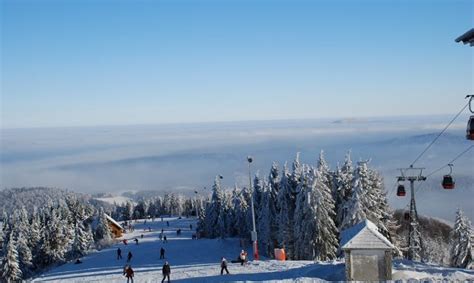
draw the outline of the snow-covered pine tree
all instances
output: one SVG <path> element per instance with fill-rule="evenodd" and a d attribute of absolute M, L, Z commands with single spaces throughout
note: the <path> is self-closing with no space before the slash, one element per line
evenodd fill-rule
<path fill-rule="evenodd" d="M 18 260 L 23 274 L 26 275 L 30 274 L 33 265 L 32 261 L 33 259 L 31 250 L 28 244 L 27 238 L 23 232 L 18 232 L 17 237 L 16 246 L 18 254 Z"/>
<path fill-rule="evenodd" d="M 335 206 L 331 191 L 324 179 L 324 168 L 319 167 L 315 170 L 313 170 L 314 177 L 312 179 L 311 199 L 310 201 L 312 209 L 315 210 L 315 218 L 316 222 L 312 246 L 313 246 L 315 253 L 312 259 L 323 261 L 335 259 L 338 248 L 338 230 L 334 222 L 335 214 Z"/>
<path fill-rule="evenodd" d="M 81 257 L 85 255 L 89 249 L 91 243 L 90 241 L 90 237 L 88 236 L 88 232 L 84 226 L 82 222 L 80 222 L 76 223 L 74 238 L 74 241 L 73 241 L 71 253 L 74 258 Z"/>
<path fill-rule="evenodd" d="M 28 240 L 28 244 L 33 254 L 36 254 L 41 236 L 40 229 L 40 216 L 38 211 L 36 207 L 34 207 L 33 212 L 30 219 L 29 225 L 29 229 L 27 238 Z"/>
<path fill-rule="evenodd" d="M 197 219 L 198 217 L 197 228 L 197 232 L 200 234 L 199 237 L 207 237 L 206 230 L 206 211 L 204 207 L 203 206 L 199 206 L 197 214 L 198 212 Z"/>
<path fill-rule="evenodd" d="M 336 179 L 335 192 L 333 192 L 335 203 L 336 217 L 335 222 L 340 231 L 342 227 L 341 227 L 347 213 L 348 203 L 350 200 L 352 195 L 353 181 L 353 177 L 354 170 L 350 154 L 350 151 L 346 154 L 344 163 L 340 169 L 336 171 Z"/>
<path fill-rule="evenodd" d="M 289 259 L 291 259 L 293 255 L 294 249 L 294 244 L 293 231 L 294 227 L 293 222 L 293 218 L 295 207 L 295 199 L 290 183 L 290 174 L 285 163 L 280 184 L 280 189 L 278 195 L 278 206 L 280 209 L 277 219 L 278 219 L 278 243 L 280 247 L 285 248 L 287 254 Z"/>
<path fill-rule="evenodd" d="M 472 263 L 473 259 L 471 237 L 471 225 L 469 220 L 463 214 L 462 210 L 458 209 L 456 216 L 454 227 L 452 231 L 450 236 L 451 240 L 450 257 L 451 258 L 450 263 L 451 266 L 461 268 L 466 268 Z"/>
<path fill-rule="evenodd" d="M 123 219 L 126 220 L 131 220 L 133 215 L 133 205 L 131 201 L 127 201 L 125 207 L 125 209 L 123 211 Z"/>
<path fill-rule="evenodd" d="M 223 239 L 227 236 L 228 227 L 227 218 L 227 211 L 228 207 L 227 204 L 228 200 L 228 196 L 226 192 L 222 190 L 222 201 L 219 207 L 217 223 L 217 236 Z"/>
<path fill-rule="evenodd" d="M 206 209 L 206 216 L 205 220 L 206 234 L 209 238 L 215 238 L 221 236 L 220 232 L 222 228 L 221 226 L 224 221 L 224 217 L 220 215 L 223 204 L 224 198 L 220 183 L 221 175 L 216 176 L 212 190 L 212 194 L 211 201 Z M 223 229 L 225 230 L 225 225 Z"/>
<path fill-rule="evenodd" d="M 278 196 L 280 188 L 280 184 L 281 180 L 278 169 L 278 165 L 274 162 L 270 171 L 269 180 L 268 193 L 269 191 L 269 199 L 270 221 L 270 244 L 271 254 L 273 257 L 273 249 L 278 246 L 278 221 L 277 217 L 280 211 L 278 204 Z"/>
<path fill-rule="evenodd" d="M 353 183 L 353 188 L 350 200 L 346 203 L 346 207 L 344 208 L 346 211 L 344 219 L 341 225 L 341 230 L 351 227 L 366 219 L 367 219 L 366 209 L 367 205 L 367 198 L 366 193 L 369 185 L 368 183 L 369 181 L 367 169 L 366 162 L 359 162 L 358 166 L 355 172 Z"/>
<path fill-rule="evenodd" d="M 253 196 L 255 212 L 255 220 L 259 219 L 260 208 L 262 204 L 262 200 L 264 192 L 263 183 L 263 182 L 259 175 L 259 174 L 258 170 L 254 177 L 253 184 Z"/>
<path fill-rule="evenodd" d="M 271 242 L 271 223 L 272 219 L 270 208 L 270 196 L 269 185 L 267 181 L 263 181 L 263 186 L 260 204 L 258 216 L 256 223 L 258 236 L 259 248 L 266 256 L 271 256 L 273 249 L 273 245 Z"/>
<path fill-rule="evenodd" d="M 325 159 L 323 150 L 321 150 L 319 156 L 319 158 L 317 164 L 317 169 L 320 173 L 321 177 L 321 181 L 324 183 L 331 193 L 334 187 L 333 176 L 330 170 L 330 169 L 329 165 Z"/>
<path fill-rule="evenodd" d="M 237 231 L 237 235 L 243 238 L 249 237 L 249 231 L 248 227 L 250 227 L 247 216 L 249 212 L 249 206 L 245 196 L 246 192 L 245 190 L 241 190 L 236 192 L 236 196 L 233 200 L 233 207 L 235 211 L 234 214 L 235 220 L 235 227 Z"/>
<path fill-rule="evenodd" d="M 307 238 L 308 234 L 311 234 L 312 231 L 306 230 L 306 226 L 307 222 L 310 218 L 309 193 L 310 193 L 308 187 L 309 179 L 308 181 L 309 176 L 306 172 L 306 165 L 302 165 L 303 167 L 301 178 L 297 192 L 295 204 L 295 208 L 293 216 L 293 223 L 294 248 L 293 255 L 292 259 L 299 260 L 309 259 L 310 257 L 307 252 L 309 242 Z"/>
<path fill-rule="evenodd" d="M 388 202 L 386 196 L 383 178 L 380 173 L 373 169 L 369 169 L 368 172 L 369 182 L 371 186 L 368 192 L 368 197 L 372 199 L 371 205 L 367 208 L 367 218 L 373 222 L 378 228 L 379 232 L 392 242 L 391 237 L 388 227 L 391 218 L 391 214 L 389 208 Z"/>
<path fill-rule="evenodd" d="M 18 253 L 16 248 L 16 244 L 14 240 L 13 233 L 10 233 L 9 238 L 5 246 L 6 247 L 5 254 L 2 263 L 1 270 L 1 277 L 7 282 L 14 282 L 21 281 L 22 277 L 22 272 L 20 268 L 18 257 Z"/>
<path fill-rule="evenodd" d="M 104 208 L 100 208 L 98 214 L 98 222 L 96 228 L 94 232 L 94 238 L 96 242 L 101 242 L 106 245 L 107 244 L 112 240 L 112 234 L 110 230 L 108 222 L 107 217 L 103 209 Z"/>

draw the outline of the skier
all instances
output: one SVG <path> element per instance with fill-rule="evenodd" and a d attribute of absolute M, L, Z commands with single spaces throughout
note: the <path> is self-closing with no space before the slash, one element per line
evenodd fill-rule
<path fill-rule="evenodd" d="M 244 265 L 246 263 L 247 259 L 247 252 L 243 250 L 242 250 L 239 256 L 239 259 L 241 263 L 241 265 Z"/>
<path fill-rule="evenodd" d="M 225 258 L 223 257 L 222 256 L 221 265 L 221 275 L 223 275 L 223 271 L 225 270 L 228 275 L 229 273 L 229 272 L 227 268 L 227 262 Z"/>
<path fill-rule="evenodd" d="M 190 230 L 192 230 L 192 224 L 190 224 Z"/>
<path fill-rule="evenodd" d="M 132 283 L 133 283 L 134 272 L 131 266 L 126 266 L 124 273 L 124 275 L 125 275 L 127 279 L 127 283 L 129 283 L 130 280 L 131 282 Z"/>
<path fill-rule="evenodd" d="M 122 259 L 121 250 L 119 247 L 117 250 L 117 260 Z"/>
<path fill-rule="evenodd" d="M 130 250 L 128 253 L 127 260 L 127 262 L 130 262 L 133 256 Z"/>
<path fill-rule="evenodd" d="M 124 239 L 123 241 L 124 245 L 127 245 L 127 239 Z"/>
<path fill-rule="evenodd" d="M 168 262 L 169 261 L 166 261 L 162 268 L 163 278 L 161 282 L 164 283 L 165 279 L 168 278 L 168 283 L 170 282 L 170 275 L 171 271 L 170 266 Z"/>
<path fill-rule="evenodd" d="M 161 246 L 160 253 L 160 259 L 164 259 L 165 257 L 165 249 L 162 247 Z"/>
<path fill-rule="evenodd" d="M 166 221 L 167 225 L 168 228 L 169 226 L 169 221 Z"/>
<path fill-rule="evenodd" d="M 166 243 L 167 243 L 167 239 L 166 234 L 163 239 L 164 239 L 163 242 Z"/>
<path fill-rule="evenodd" d="M 163 234 L 161 232 L 159 235 L 159 240 L 161 241 L 163 237 Z"/>
<path fill-rule="evenodd" d="M 139 240 L 136 238 L 133 240 L 137 243 L 135 244 L 138 245 Z"/>

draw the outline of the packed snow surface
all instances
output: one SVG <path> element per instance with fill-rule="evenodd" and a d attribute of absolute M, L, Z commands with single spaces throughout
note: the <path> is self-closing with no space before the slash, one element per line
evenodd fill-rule
<path fill-rule="evenodd" d="M 254 281 L 277 282 L 305 282 L 336 281 L 345 280 L 343 261 L 316 263 L 312 261 L 289 261 L 283 262 L 264 259 L 253 261 L 243 267 L 238 263 L 230 263 L 240 254 L 241 248 L 239 239 L 203 239 L 193 240 L 192 235 L 196 226 L 195 219 L 164 218 L 162 222 L 159 218 L 153 222 L 148 219 L 146 225 L 143 220 L 134 224 L 135 232 L 127 233 L 112 246 L 82 258 L 82 264 L 76 264 L 72 262 L 53 268 L 32 281 L 35 282 L 125 282 L 125 278 L 122 273 L 129 250 L 133 255 L 130 263 L 135 272 L 135 282 L 158 282 L 162 280 L 161 269 L 166 259 L 171 264 L 171 282 L 232 282 L 241 281 L 250 282 Z M 434 266 L 406 261 L 395 261 L 393 268 L 393 280 L 453 280 L 470 281 L 474 280 L 474 270 L 466 270 Z M 222 257 L 227 258 L 230 275 L 220 275 L 220 262 Z M 169 242 L 164 243 L 158 239 L 162 228 Z M 165 259 L 159 260 L 159 251 L 162 246 L 165 250 Z M 123 259 L 117 260 L 116 251 L 120 246 Z M 122 244 L 122 239 L 128 239 L 128 245 Z M 178 237 L 176 230 L 181 228 L 182 232 Z M 244 247 L 248 251 L 251 255 L 251 247 Z M 138 245 L 133 241 L 136 237 L 139 241 Z"/>

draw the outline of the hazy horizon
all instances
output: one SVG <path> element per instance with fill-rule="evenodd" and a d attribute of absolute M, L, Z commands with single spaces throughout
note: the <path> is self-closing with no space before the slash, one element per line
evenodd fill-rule
<path fill-rule="evenodd" d="M 396 208 L 406 205 L 406 199 L 398 199 L 394 196 L 393 187 L 395 177 L 398 173 L 397 168 L 409 166 L 413 159 L 439 132 L 451 117 L 446 116 L 430 117 L 424 116 L 419 118 L 408 117 L 353 120 L 303 120 L 166 125 L 119 126 L 4 130 L 1 139 L 1 188 L 38 186 L 57 187 L 88 193 L 153 190 L 164 192 L 168 191 L 191 192 L 197 189 L 204 192 L 203 187 L 210 188 L 217 173 L 224 176 L 223 183 L 226 187 L 245 186 L 248 181 L 246 156 L 251 155 L 255 158 L 251 170 L 263 177 L 268 175 L 272 162 L 277 162 L 281 169 L 286 161 L 291 164 L 297 152 L 301 152 L 301 162 L 315 164 L 320 150 L 324 150 L 332 169 L 343 160 L 347 151 L 351 150 L 354 163 L 371 158 L 370 165 L 383 174 L 390 203 Z M 456 162 L 453 172 L 458 180 L 457 189 L 450 193 L 442 191 L 438 183 L 445 169 L 431 177 L 420 192 L 426 198 L 454 198 L 454 205 L 466 205 L 467 215 L 474 216 L 473 209 L 465 202 L 474 197 L 472 189 L 474 156 L 472 150 Z M 464 137 L 466 115 L 462 115 L 416 165 L 426 167 L 426 175 L 445 164 L 470 144 Z M 450 205 L 439 209 L 439 203 L 433 202 L 429 207 L 436 210 L 439 217 L 449 218 Z"/>

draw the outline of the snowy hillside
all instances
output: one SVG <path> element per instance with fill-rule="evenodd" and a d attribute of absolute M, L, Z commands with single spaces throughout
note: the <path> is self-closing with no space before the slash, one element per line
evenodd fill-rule
<path fill-rule="evenodd" d="M 164 260 L 159 260 L 159 248 L 164 247 L 166 251 L 165 258 L 171 264 L 171 280 L 182 282 L 229 282 L 242 281 L 307 282 L 327 280 L 331 281 L 344 280 L 344 261 L 337 261 L 325 263 L 315 263 L 311 261 L 290 261 L 282 262 L 271 260 L 252 261 L 247 267 L 230 261 L 237 257 L 241 249 L 238 239 L 225 239 L 213 240 L 205 239 L 193 240 L 191 236 L 193 232 L 190 227 L 196 228 L 196 223 L 194 219 L 165 218 L 163 222 L 159 220 L 145 224 L 141 221 L 135 224 L 135 232 L 125 234 L 124 238 L 129 239 L 128 246 L 119 241 L 113 246 L 82 258 L 83 264 L 68 263 L 52 269 L 32 281 L 35 282 L 125 282 L 121 272 L 126 262 L 126 256 L 129 251 L 133 254 L 131 264 L 135 272 L 135 282 L 155 282 L 162 277 L 161 270 Z M 446 280 L 474 280 L 474 271 L 441 267 L 405 261 L 395 261 L 393 271 L 393 279 L 398 280 L 415 279 Z M 228 258 L 230 275 L 220 275 L 220 268 L 219 263 L 222 256 Z M 162 243 L 158 237 L 162 228 L 168 239 L 168 243 Z M 116 251 L 120 246 L 124 259 L 116 260 Z M 182 229 L 182 234 L 177 237 L 176 229 Z M 139 239 L 138 246 L 133 242 L 134 237 Z M 168 228 L 166 220 L 171 224 Z M 251 247 L 245 247 L 249 252 Z"/>

